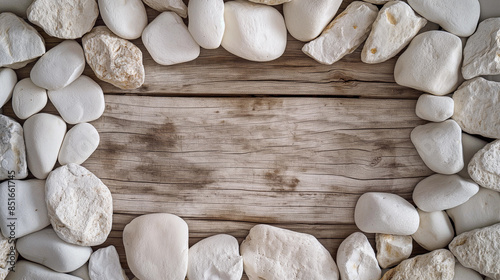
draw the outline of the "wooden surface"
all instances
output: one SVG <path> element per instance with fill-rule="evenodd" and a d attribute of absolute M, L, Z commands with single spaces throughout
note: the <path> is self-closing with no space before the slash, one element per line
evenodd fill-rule
<path fill-rule="evenodd" d="M 138 215 L 159 212 L 173 213 L 185 219 L 190 228 L 190 245 L 213 234 L 228 233 L 242 241 L 254 224 L 263 223 L 312 234 L 335 256 L 337 248 L 342 240 L 357 229 L 353 220 L 354 206 L 359 196 L 368 191 L 392 192 L 409 199 L 414 186 L 422 178 L 431 174 L 418 156 L 409 138 L 410 130 L 423 122 L 415 116 L 414 108 L 419 92 L 395 85 L 392 72 L 396 58 L 375 66 L 360 62 L 360 48 L 332 66 L 320 65 L 300 52 L 303 44 L 290 37 L 285 55 L 276 61 L 265 63 L 249 62 L 231 55 L 223 49 L 202 50 L 200 58 L 191 62 L 173 66 L 156 65 L 139 40 L 132 41 L 143 50 L 146 78 L 144 86 L 136 90 L 124 91 L 97 80 L 88 66 L 85 73 L 100 83 L 106 94 L 106 109 L 104 115 L 94 123 L 102 138 L 99 148 L 84 165 L 102 179 L 112 192 L 114 200 L 114 216 L 113 229 L 105 246 L 113 244 L 119 251 L 123 266 L 127 268 L 121 236 L 124 226 Z M 20 78 L 29 76 L 31 66 L 17 71 Z M 49 48 L 60 42 L 44 35 Z M 148 8 L 150 20 L 159 14 Z M 7 106 L 5 112 L 12 115 L 11 107 Z M 352 1 L 344 1 L 342 8 Z"/>

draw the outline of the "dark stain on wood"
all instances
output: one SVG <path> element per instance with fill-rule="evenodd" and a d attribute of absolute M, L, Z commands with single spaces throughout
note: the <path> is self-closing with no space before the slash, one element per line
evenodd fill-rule
<path fill-rule="evenodd" d="M 266 172 L 264 176 L 267 181 L 268 181 L 275 191 L 295 191 L 300 181 L 298 178 L 294 177 L 289 179 L 284 175 L 282 173 L 281 169 L 278 168 L 271 171 Z"/>
<path fill-rule="evenodd" d="M 177 141 L 176 134 L 176 129 L 173 123 L 169 122 L 159 125 L 155 125 L 147 127 L 147 131 L 143 134 L 136 134 L 132 137 L 132 141 L 145 144 L 148 151 L 152 151 L 165 150 L 165 148 L 171 148 L 175 147 Z"/>

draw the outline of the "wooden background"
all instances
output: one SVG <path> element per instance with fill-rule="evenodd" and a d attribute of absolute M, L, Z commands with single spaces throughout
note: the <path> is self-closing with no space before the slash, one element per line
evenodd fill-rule
<path fill-rule="evenodd" d="M 84 72 L 100 83 L 106 95 L 106 110 L 100 119 L 92 123 L 100 133 L 101 142 L 96 152 L 83 165 L 97 175 L 112 191 L 114 202 L 113 230 L 104 246 L 113 244 L 118 249 L 123 265 L 129 273 L 121 237 L 124 226 L 139 215 L 160 212 L 173 213 L 185 219 L 189 225 L 191 245 L 203 238 L 220 233 L 230 234 L 242 241 L 252 226 L 263 223 L 314 235 L 335 257 L 340 241 L 357 230 L 353 220 L 354 207 L 359 195 L 369 191 L 392 192 L 409 199 L 416 183 L 432 173 L 420 159 L 409 138 L 410 130 L 424 122 L 415 116 L 414 107 L 420 92 L 399 86 L 394 82 L 393 71 L 396 58 L 381 64 L 370 65 L 360 62 L 360 48 L 332 66 L 321 65 L 301 52 L 302 44 L 289 36 L 286 52 L 280 59 L 265 63 L 249 62 L 232 55 L 223 49 L 201 51 L 200 57 L 194 61 L 173 66 L 158 66 L 145 49 L 140 39 L 132 41 L 143 50 L 146 78 L 145 84 L 137 90 L 124 91 L 97 79 L 88 66 Z M 40 28 L 49 49 L 61 41 L 49 37 Z M 19 79 L 28 77 L 32 65 L 17 71 Z M 148 8 L 150 22 L 159 13 Z M 10 104 L 3 111 L 12 116 Z M 344 1 L 340 12 L 352 1 Z M 44 111 L 55 112 L 50 104 Z"/>

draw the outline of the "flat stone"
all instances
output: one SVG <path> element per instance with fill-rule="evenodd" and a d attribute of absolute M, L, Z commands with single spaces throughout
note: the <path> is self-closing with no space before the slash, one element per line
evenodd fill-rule
<path fill-rule="evenodd" d="M 367 233 L 381 233 L 399 235 L 411 235 L 417 231 L 419 223 L 419 217 L 415 207 L 403 198 L 397 195 L 389 193 L 367 192 L 362 195 L 358 200 L 355 209 L 355 223 L 360 230 Z"/>
<path fill-rule="evenodd" d="M 440 123 L 430 123 L 418 126 L 411 132 L 411 140 L 420 156 L 426 165 L 434 172 L 444 174 L 453 174 L 458 172 L 464 167 L 461 138 L 462 138 L 462 132 L 458 124 L 452 120 L 448 120 Z"/>
<path fill-rule="evenodd" d="M 239 244 L 236 238 L 232 236 L 224 234 L 219 234 L 203 239 L 191 247 L 188 254 L 189 258 L 187 276 L 189 280 L 219 279 L 234 280 L 240 280 L 243 273 L 243 259 L 240 255 L 239 250 Z"/>
<path fill-rule="evenodd" d="M 274 60 L 278 58 L 284 53 L 287 43 L 287 32 L 283 16 L 274 8 L 266 5 L 262 5 L 240 0 L 225 2 L 225 9 L 224 11 L 226 26 L 221 45 L 225 49 L 231 53 L 242 58 L 253 61 L 262 62 Z"/>
<path fill-rule="evenodd" d="M 395 82 L 401 85 L 437 95 L 445 95 L 450 93 L 456 89 L 461 81 L 462 42 L 459 37 L 444 31 L 430 31 L 418 35 L 414 38 L 406 50 L 401 54 L 396 63 L 394 71 Z"/>
<path fill-rule="evenodd" d="M 335 261 L 323 245 L 313 236 L 308 234 L 296 232 L 267 225 L 260 224 L 253 227 L 246 238 L 241 245 L 240 250 L 244 263 L 244 271 L 250 280 L 267 279 L 329 279 L 336 280 L 340 277 Z"/>
<path fill-rule="evenodd" d="M 17 82 L 17 76 L 14 70 L 13 70 L 9 68 L 0 68 L 0 84 L 2 85 L 0 88 L 0 107 L 3 107 L 10 99 L 12 97 L 14 88 Z"/>
<path fill-rule="evenodd" d="M 456 260 L 455 263 L 455 272 L 453 280 L 483 280 L 483 277 L 477 272 L 472 269 L 468 268 L 467 268 L 462 265 Z"/>
<path fill-rule="evenodd" d="M 144 30 L 142 37 L 143 43 L 155 62 L 162 65 L 171 65 L 191 61 L 197 58 L 200 53 L 200 48 L 189 32 L 188 29 L 181 18 L 175 12 L 163 12 L 152 21 Z"/>
<path fill-rule="evenodd" d="M 354 1 L 326 27 L 321 36 L 303 46 L 302 50 L 303 52 L 320 63 L 330 65 L 336 62 L 348 54 L 354 52 L 365 40 L 368 36 L 372 25 L 378 14 L 378 8 L 371 4 L 359 1 Z"/>
<path fill-rule="evenodd" d="M 16 263 L 15 272 L 10 272 L 7 276 L 6 280 L 25 280 L 29 279 L 44 280 L 81 280 L 81 278 L 66 274 L 56 272 L 42 265 L 23 260 Z"/>
<path fill-rule="evenodd" d="M 189 21 L 188 29 L 193 38 L 202 48 L 209 49 L 217 49 L 221 44 L 225 29 L 224 10 L 224 0 L 212 0 L 208 1 L 204 0 L 191 0 L 188 7 Z"/>
<path fill-rule="evenodd" d="M 453 115 L 454 109 L 454 102 L 452 98 L 447 96 L 436 96 L 429 94 L 422 94 L 418 99 L 416 106 L 416 114 L 419 118 L 430 121 L 435 122 L 440 122 L 444 121 L 448 119 Z"/>
<path fill-rule="evenodd" d="M 188 13 L 188 8 L 184 3 L 182 0 L 143 0 L 144 3 L 150 7 L 158 11 L 162 12 L 169 11 L 173 11 L 183 18 L 186 18 Z"/>
<path fill-rule="evenodd" d="M 34 0 L 3 0 L 1 1 L 0 2 L 0 11 L 5 12 L 10 12 L 15 14 L 20 17 L 26 18 L 26 11 L 33 1 Z"/>
<path fill-rule="evenodd" d="M 480 6 L 480 16 L 479 21 L 481 22 L 488 18 L 499 17 L 500 17 L 500 7 L 497 0 L 479 0 Z"/>
<path fill-rule="evenodd" d="M 500 223 L 500 193 L 495 191 L 483 188 L 480 188 L 479 192 L 471 198 L 465 203 L 446 211 L 455 224 L 455 230 L 457 235 L 467 231 Z"/>
<path fill-rule="evenodd" d="M 374 64 L 383 62 L 397 55 L 403 48 L 407 46 L 420 29 L 426 25 L 427 21 L 414 13 L 409 5 L 402 1 L 390 1 L 382 7 L 374 23 L 361 53 L 361 60 L 366 63 Z"/>
<path fill-rule="evenodd" d="M 0 180 L 11 179 L 22 179 L 26 178 L 28 174 L 27 169 L 26 149 L 25 147 L 23 129 L 21 125 L 13 119 L 9 117 L 0 114 Z"/>
<path fill-rule="evenodd" d="M 67 132 L 62 144 L 58 157 L 58 161 L 61 165 L 65 165 L 70 163 L 81 164 L 87 160 L 97 148 L 99 144 L 100 140 L 99 134 L 93 125 L 86 123 L 82 123 L 76 125 Z"/>
<path fill-rule="evenodd" d="M 413 248 L 412 243 L 412 237 L 410 236 L 395 235 L 383 234 L 376 234 L 376 238 L 377 258 L 379 265 L 384 269 L 398 264 L 402 261 L 410 257 Z"/>
<path fill-rule="evenodd" d="M 498 261 L 500 258 L 500 252 L 498 249 L 500 246 L 500 224 L 496 224 L 491 226 L 478 229 L 463 233 L 454 238 L 449 247 L 451 251 L 462 265 L 466 267 L 471 268 L 486 276 L 496 279 L 500 279 L 500 262 Z"/>
<path fill-rule="evenodd" d="M 74 124 L 88 122 L 98 119 L 104 113 L 105 105 L 104 95 L 100 86 L 90 78 L 84 75 L 82 75 L 72 83 L 66 87 L 58 90 L 48 91 L 48 97 L 63 119 L 69 124 Z"/>
<path fill-rule="evenodd" d="M 16 116 L 21 119 L 26 119 L 39 112 L 46 106 L 48 99 L 46 90 L 34 84 L 30 78 L 25 78 L 17 83 L 14 90 L 12 97 L 12 108 Z"/>
<path fill-rule="evenodd" d="M 27 157 L 28 168 L 35 177 L 39 179 L 45 179 L 56 163 L 59 151 L 66 132 L 66 123 L 58 116 L 45 113 L 40 113 L 32 116 L 26 120 L 23 126 Z"/>
<path fill-rule="evenodd" d="M 45 53 L 45 45 L 42 36 L 31 26 L 22 19 L 11 13 L 0 13 L 0 33 L 4 39 L 0 41 L 0 67 L 7 67 L 15 69 L 18 69 L 23 67 L 33 60 Z"/>
<path fill-rule="evenodd" d="M 111 230 L 113 209 L 112 198 L 111 193 L 107 187 L 102 181 L 84 167 L 74 164 L 69 164 L 60 167 L 51 172 L 46 181 L 46 198 L 48 213 L 52 226 L 59 237 L 65 241 L 74 244 L 82 246 L 96 246 L 102 244 L 107 238 Z"/>
<path fill-rule="evenodd" d="M 107 247 L 99 249 L 93 253 L 90 257 L 88 268 L 89 268 L 89 274 L 92 280 L 128 280 L 128 278 L 125 274 L 121 266 L 119 256 L 115 247 L 111 245 Z"/>
<path fill-rule="evenodd" d="M 142 1 L 138 0 L 117 1 L 115 0 L 98 0 L 99 9 L 102 18 L 107 27 L 115 34 L 125 39 L 132 40 L 139 38 L 141 35 L 148 22 L 146 10 Z"/>
<path fill-rule="evenodd" d="M 468 166 L 471 160 L 475 154 L 485 146 L 488 142 L 474 136 L 464 133 L 462 133 L 462 142 L 464 162 L 464 168 L 457 174 L 459 175 L 463 178 L 472 180 L 468 172 Z"/>
<path fill-rule="evenodd" d="M 291 36 L 298 40 L 303 42 L 310 41 L 320 35 L 320 34 L 335 16 L 343 0 L 318 0 L 314 1 L 306 0 L 292 0 L 294 1 L 283 3 L 283 12 L 286 24 L 286 27 Z"/>
<path fill-rule="evenodd" d="M 443 249 L 438 250 L 426 254 L 420 255 L 402 262 L 396 267 L 385 273 L 381 280 L 397 280 L 420 279 L 430 279 L 449 280 L 453 280 L 454 276 L 455 259 L 450 251 Z"/>
<path fill-rule="evenodd" d="M 52 228 L 48 227 L 48 228 L 35 232 L 18 239 L 16 243 L 17 249 L 20 255 L 24 258 L 30 261 L 41 264 L 55 271 L 64 273 L 76 270 L 77 269 L 87 262 L 93 250 L 89 247 L 84 247 L 67 243 L 59 238 Z"/>
<path fill-rule="evenodd" d="M 469 180 L 464 179 L 455 174 L 451 175 L 434 174 L 419 182 L 416 186 L 413 192 L 413 200 L 417 207 L 427 212 L 431 212 L 450 209 L 466 202 L 479 191 L 479 186 L 475 183 Z"/>
<path fill-rule="evenodd" d="M 27 14 L 29 21 L 42 28 L 49 36 L 65 39 L 74 39 L 82 37 L 86 33 L 90 31 L 94 25 L 99 14 L 98 6 L 95 0 L 35 0 L 29 7 L 27 10 Z"/>
<path fill-rule="evenodd" d="M 337 252 L 337 264 L 342 280 L 379 280 L 381 276 L 381 270 L 378 264 L 374 251 L 365 235 L 360 232 L 355 232 L 342 241 Z"/>
<path fill-rule="evenodd" d="M 89 277 L 88 263 L 85 264 L 76 270 L 72 272 L 69 273 L 70 275 L 78 277 L 82 279 L 83 280 L 91 280 L 90 275 Z"/>
<path fill-rule="evenodd" d="M 125 249 L 128 265 L 133 274 L 140 279 L 163 279 L 167 274 L 170 280 L 184 280 L 187 274 L 188 264 L 188 242 L 189 236 L 187 223 L 177 216 L 165 213 L 158 213 L 139 216 L 126 225 L 123 231 L 123 242 Z M 146 266 L 143 264 L 150 264 Z"/>
<path fill-rule="evenodd" d="M 496 109 L 500 106 L 500 83 L 489 81 L 479 77 L 472 80 L 467 81 L 462 84 L 454 94 L 453 97 L 455 104 L 453 119 L 459 124 L 463 131 L 472 134 L 477 134 L 491 138 L 500 138 L 500 127 L 497 122 L 500 118 L 500 110 Z"/>
<path fill-rule="evenodd" d="M 500 191 L 500 140 L 496 140 L 488 144 L 474 155 L 470 162 L 468 166 L 468 171 L 471 178 L 481 186 L 485 188 L 491 189 L 496 191 Z"/>
<path fill-rule="evenodd" d="M 418 208 L 418 212 L 420 217 L 420 221 L 418 230 L 412 236 L 415 241 L 426 250 L 431 251 L 438 249 L 445 248 L 451 241 L 454 237 L 454 232 L 453 227 L 448 216 L 445 211 L 425 212 L 419 209 Z"/>

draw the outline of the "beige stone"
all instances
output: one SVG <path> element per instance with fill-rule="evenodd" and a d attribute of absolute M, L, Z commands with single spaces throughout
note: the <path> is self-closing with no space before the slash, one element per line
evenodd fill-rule
<path fill-rule="evenodd" d="M 162 12 L 169 11 L 173 11 L 183 18 L 187 18 L 188 9 L 187 7 L 182 0 L 143 0 L 144 3 L 150 7 L 158 11 Z"/>
<path fill-rule="evenodd" d="M 496 191 L 500 191 L 500 140 L 496 140 L 486 145 L 484 148 L 477 152 L 471 160 L 468 166 L 468 170 L 469 174 L 473 180 L 483 187 L 491 189 Z"/>
<path fill-rule="evenodd" d="M 450 251 L 443 249 L 439 249 L 423 255 L 420 255 L 402 262 L 396 267 L 390 270 L 384 274 L 381 280 L 398 280 L 421 279 L 426 279 L 453 280 L 454 276 L 454 272 L 455 260 L 453 255 Z"/>
<path fill-rule="evenodd" d="M 376 238 L 377 258 L 379 264 L 382 268 L 386 268 L 391 267 L 398 264 L 402 261 L 408 258 L 411 254 L 413 248 L 412 243 L 412 236 L 402 235 L 376 234 Z"/>
<path fill-rule="evenodd" d="M 342 280 L 379 280 L 381 276 L 381 271 L 376 258 L 375 253 L 366 236 L 360 232 L 355 232 L 342 241 L 337 252 L 337 264 Z"/>

